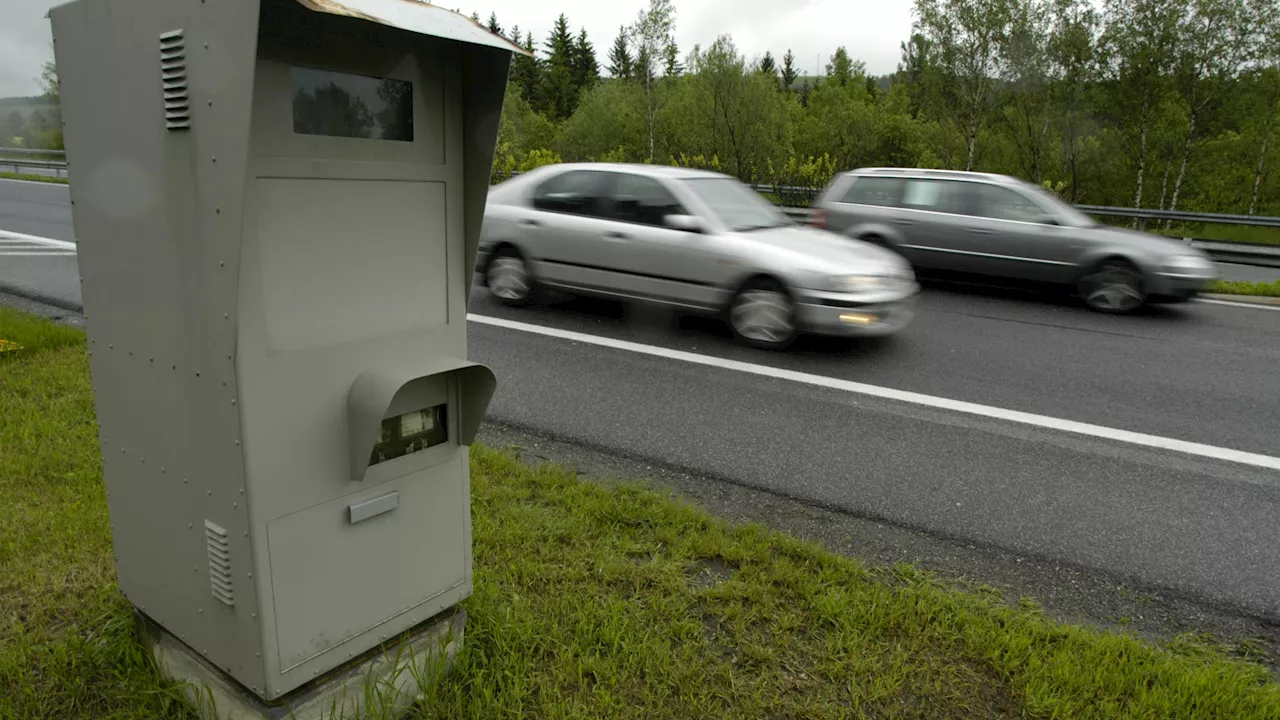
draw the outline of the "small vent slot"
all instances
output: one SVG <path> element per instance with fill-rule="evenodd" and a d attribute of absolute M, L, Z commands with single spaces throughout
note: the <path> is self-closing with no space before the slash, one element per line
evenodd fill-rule
<path fill-rule="evenodd" d="M 190 108 L 187 81 L 184 30 L 175 30 L 160 34 L 161 71 L 164 99 L 166 126 L 169 130 L 188 129 L 191 125 Z"/>
<path fill-rule="evenodd" d="M 226 530 L 206 519 L 205 523 L 207 555 L 212 596 L 228 606 L 234 606 L 234 592 L 231 567 L 231 559 L 228 536 Z"/>

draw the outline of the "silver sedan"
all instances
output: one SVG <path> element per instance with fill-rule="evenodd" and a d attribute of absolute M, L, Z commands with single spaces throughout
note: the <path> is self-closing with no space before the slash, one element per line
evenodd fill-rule
<path fill-rule="evenodd" d="M 801 332 L 834 335 L 884 335 L 898 331 L 910 322 L 919 288 L 909 264 L 894 252 L 796 223 L 743 183 L 722 174 L 674 167 L 616 164 L 563 164 L 540 167 L 494 187 L 489 194 L 477 265 L 494 297 L 507 305 L 526 305 L 539 287 L 604 297 L 650 301 L 725 317 L 737 338 L 748 345 L 772 349 L 784 348 Z"/>

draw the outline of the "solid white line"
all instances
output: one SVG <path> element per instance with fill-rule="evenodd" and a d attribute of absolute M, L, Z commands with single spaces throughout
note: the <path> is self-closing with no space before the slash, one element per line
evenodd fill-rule
<path fill-rule="evenodd" d="M 1236 307 L 1240 307 L 1265 310 L 1280 311 L 1280 305 L 1275 305 L 1260 303 L 1255 303 L 1237 302 L 1202 298 L 1198 298 L 1195 302 Z"/>
<path fill-rule="evenodd" d="M 934 408 L 1115 441 L 1274 470 L 1280 470 L 1280 458 L 1058 418 L 889 388 L 665 348 L 469 313 L 467 319 L 472 322 L 647 355 L 838 390 Z"/>
<path fill-rule="evenodd" d="M 44 246 L 64 248 L 73 250 L 77 247 L 76 243 L 13 232 L 0 229 L 0 241 L 9 240 L 28 242 Z"/>
<path fill-rule="evenodd" d="M 61 257 L 75 257 L 76 253 L 63 250 L 52 249 L 40 250 L 33 249 L 17 250 L 11 250 L 0 247 L 0 256 L 9 257 L 48 257 L 52 256 Z"/>

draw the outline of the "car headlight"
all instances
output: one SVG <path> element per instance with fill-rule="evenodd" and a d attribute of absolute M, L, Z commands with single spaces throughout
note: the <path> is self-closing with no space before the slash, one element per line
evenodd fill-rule
<path fill-rule="evenodd" d="M 1201 255 L 1175 255 L 1164 258 L 1164 264 L 1167 269 L 1177 272 L 1194 271 L 1199 271 L 1208 272 L 1214 269 L 1213 263 Z"/>

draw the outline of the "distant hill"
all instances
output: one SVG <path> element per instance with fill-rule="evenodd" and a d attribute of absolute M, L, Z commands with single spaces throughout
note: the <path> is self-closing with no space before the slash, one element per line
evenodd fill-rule
<path fill-rule="evenodd" d="M 22 117 L 24 122 L 37 110 L 47 113 L 57 108 L 57 104 L 44 96 L 33 96 L 29 97 L 10 97 L 0 98 L 0 117 L 7 116 L 16 110 Z"/>

